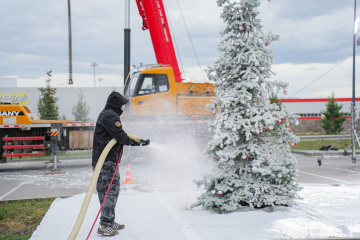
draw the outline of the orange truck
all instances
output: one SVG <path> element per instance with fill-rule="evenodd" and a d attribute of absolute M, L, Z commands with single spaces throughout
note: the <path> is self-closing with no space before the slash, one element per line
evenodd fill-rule
<path fill-rule="evenodd" d="M 152 67 L 137 71 L 132 73 L 130 80 L 126 83 L 124 91 L 124 96 L 131 100 L 125 111 L 125 116 L 142 117 L 146 119 L 152 116 L 163 116 L 165 119 L 176 116 L 176 119 L 202 119 L 211 113 L 206 109 L 206 105 L 215 99 L 214 86 L 209 83 L 192 83 L 176 82 L 174 78 L 173 70 L 171 67 L 161 66 L 156 67 Z"/>
<path fill-rule="evenodd" d="M 50 146 L 50 136 L 57 136 L 59 141 L 59 145 L 63 150 L 92 149 L 92 139 L 95 123 L 78 122 L 74 122 L 70 120 L 35 120 L 30 117 L 31 111 L 25 106 L 10 103 L 0 104 L 0 155 L 1 163 L 5 163 L 8 158 L 34 156 L 42 156 L 45 154 L 45 150 Z M 56 126 L 54 130 L 54 125 Z"/>

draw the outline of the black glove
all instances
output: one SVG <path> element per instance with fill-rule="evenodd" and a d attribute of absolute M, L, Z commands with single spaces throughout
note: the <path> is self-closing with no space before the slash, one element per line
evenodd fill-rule
<path fill-rule="evenodd" d="M 139 143 L 132 139 L 130 139 L 130 145 L 133 146 L 140 146 L 140 143 Z"/>
<path fill-rule="evenodd" d="M 145 146 L 150 144 L 150 140 L 148 139 L 149 140 L 145 140 L 141 139 L 140 142 L 140 144 L 141 146 Z"/>

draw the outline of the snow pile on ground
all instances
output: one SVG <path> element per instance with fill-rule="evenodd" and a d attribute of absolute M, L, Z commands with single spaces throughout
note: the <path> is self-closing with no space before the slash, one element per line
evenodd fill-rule
<path fill-rule="evenodd" d="M 194 202 L 203 190 L 177 190 L 142 192 L 129 189 L 120 193 L 118 204 L 116 211 L 118 222 L 126 224 L 125 230 L 121 230 L 115 239 L 128 240 L 132 239 L 143 240 L 181 240 L 258 239 L 325 238 L 334 237 L 360 237 L 360 185 L 342 185 L 338 186 L 320 185 L 303 185 L 303 189 L 299 194 L 302 199 L 296 200 L 292 207 L 279 207 L 260 209 L 251 209 L 246 207 L 235 212 L 221 215 L 200 209 L 188 210 L 189 205 Z M 65 199 L 56 199 L 33 235 L 31 240 L 67 239 L 78 216 L 85 194 L 81 194 Z M 94 194 L 81 229 L 78 235 L 78 239 L 85 239 L 91 227 L 99 208 L 98 197 Z M 89 239 L 99 239 L 104 237 L 96 233 L 96 228 Z"/>

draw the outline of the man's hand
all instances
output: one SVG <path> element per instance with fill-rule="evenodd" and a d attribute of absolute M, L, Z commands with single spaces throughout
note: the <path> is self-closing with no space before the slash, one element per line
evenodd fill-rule
<path fill-rule="evenodd" d="M 130 141 L 130 145 L 133 146 L 140 146 L 140 143 L 136 142 L 135 140 L 131 139 Z"/>
<path fill-rule="evenodd" d="M 150 144 L 150 140 L 148 139 L 149 140 L 145 140 L 141 139 L 140 142 L 140 144 L 141 146 L 145 146 Z"/>

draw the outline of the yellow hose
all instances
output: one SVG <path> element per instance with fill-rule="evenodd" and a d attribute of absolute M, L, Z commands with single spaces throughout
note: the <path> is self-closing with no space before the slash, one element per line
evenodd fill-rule
<path fill-rule="evenodd" d="M 92 196 L 95 189 L 96 183 L 98 179 L 101 170 L 106 157 L 111 149 L 116 143 L 117 141 L 113 138 L 106 146 L 103 151 L 98 161 L 94 170 L 90 184 L 83 203 L 76 222 L 73 228 L 71 233 L 68 238 L 68 240 L 75 240 L 76 237 L 79 231 L 83 221 L 89 205 Z"/>
<path fill-rule="evenodd" d="M 128 137 L 132 139 L 138 143 L 140 143 L 140 141 L 141 139 L 137 136 L 133 134 L 127 133 Z"/>

